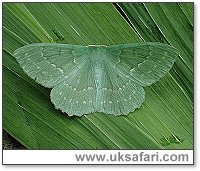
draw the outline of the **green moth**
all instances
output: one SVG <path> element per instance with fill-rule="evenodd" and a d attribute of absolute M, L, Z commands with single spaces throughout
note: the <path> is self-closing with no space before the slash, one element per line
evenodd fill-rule
<path fill-rule="evenodd" d="M 166 74 L 172 67 L 178 55 L 178 53 L 176 49 L 168 45 L 154 42 L 149 42 L 145 43 L 137 43 L 114 45 L 109 46 L 101 45 L 90 45 L 86 46 L 66 44 L 46 43 L 40 43 L 27 45 L 15 50 L 14 55 L 26 74 L 27 74 L 38 83 L 48 88 L 52 88 L 50 96 L 55 108 L 67 113 L 70 116 L 74 115 L 79 116 L 95 112 L 102 112 L 107 114 L 122 115 L 126 115 L 142 105 L 145 98 L 145 92 L 143 87 L 153 84 Z"/>

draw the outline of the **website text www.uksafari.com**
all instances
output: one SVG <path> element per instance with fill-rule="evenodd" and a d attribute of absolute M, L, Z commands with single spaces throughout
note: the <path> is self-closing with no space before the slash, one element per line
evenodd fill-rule
<path fill-rule="evenodd" d="M 155 153 L 149 152 L 151 153 L 140 151 L 142 152 L 133 153 L 129 152 L 131 153 L 116 152 L 108 154 L 108 153 L 95 154 L 95 153 L 90 154 L 86 153 L 88 154 L 81 153 L 83 154 L 75 154 L 76 161 L 79 162 L 96 162 L 94 163 L 103 162 L 109 162 L 128 163 L 126 162 L 134 163 L 138 163 L 159 162 L 157 163 L 162 162 L 160 163 L 166 162 L 175 163 L 184 162 L 188 162 L 189 160 L 190 155 L 186 153 L 165 153 L 153 152 Z"/>

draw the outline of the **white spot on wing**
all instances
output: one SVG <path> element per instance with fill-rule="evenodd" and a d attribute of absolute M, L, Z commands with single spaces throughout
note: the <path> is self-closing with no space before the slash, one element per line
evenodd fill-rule
<path fill-rule="evenodd" d="M 86 101 L 83 101 L 83 104 L 86 104 Z"/>
<path fill-rule="evenodd" d="M 96 45 L 89 45 L 86 47 L 96 47 Z"/>
<path fill-rule="evenodd" d="M 110 104 L 112 104 L 112 101 L 109 101 Z"/>
<path fill-rule="evenodd" d="M 131 69 L 130 72 L 131 72 L 135 71 L 135 67 Z"/>
<path fill-rule="evenodd" d="M 60 68 L 57 69 L 63 74 L 63 70 Z"/>
<path fill-rule="evenodd" d="M 56 67 L 56 65 L 55 64 L 51 64 L 51 66 Z"/>

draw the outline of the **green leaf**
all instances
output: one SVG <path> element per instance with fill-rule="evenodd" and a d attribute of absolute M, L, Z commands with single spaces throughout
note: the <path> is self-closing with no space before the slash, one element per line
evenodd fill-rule
<path fill-rule="evenodd" d="M 191 95 L 183 85 L 188 85 L 188 88 L 192 89 L 186 80 L 190 80 L 189 74 L 180 75 L 176 75 L 171 72 L 151 86 L 145 88 L 146 98 L 141 108 L 126 116 L 119 116 L 105 115 L 101 113 L 96 113 L 93 115 L 85 115 L 81 117 L 70 117 L 55 109 L 49 99 L 50 95 L 50 90 L 41 86 L 36 83 L 25 74 L 13 56 L 13 52 L 17 49 L 27 44 L 45 42 L 43 43 L 55 42 L 84 45 L 93 44 L 102 44 L 111 45 L 116 44 L 137 43 L 142 41 L 141 36 L 132 29 L 112 4 L 106 3 L 96 3 L 94 4 L 86 3 L 3 3 L 3 70 L 3 126 L 5 130 L 29 149 L 163 149 L 191 149 L 193 146 L 193 116 Z M 188 72 L 183 66 L 187 68 L 192 64 L 186 60 L 179 66 L 180 57 L 174 65 L 178 65 L 181 73 Z M 181 58 L 188 49 L 180 44 L 181 49 L 173 44 L 170 44 L 182 51 Z M 169 30 L 162 30 L 161 34 L 165 37 L 170 34 L 174 27 Z M 170 144 L 163 143 L 163 137 L 168 140 Z M 182 76 L 182 85 L 177 77 Z M 176 141 L 169 137 L 176 137 Z M 151 15 L 147 10 L 146 14 Z M 188 34 L 192 34 L 190 29 Z M 58 37 L 64 37 L 64 39 Z"/>

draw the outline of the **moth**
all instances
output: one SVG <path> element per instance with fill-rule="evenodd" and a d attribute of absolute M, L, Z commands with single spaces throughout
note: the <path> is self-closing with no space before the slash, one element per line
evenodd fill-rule
<path fill-rule="evenodd" d="M 52 88 L 50 95 L 51 100 L 55 107 L 66 113 L 70 116 L 74 115 L 79 116 L 90 113 L 99 112 L 116 115 L 126 115 L 133 111 L 141 106 L 145 98 L 145 92 L 143 88 L 156 82 L 166 74 L 172 67 L 178 55 L 178 51 L 173 47 L 165 44 L 153 42 L 148 42 L 144 43 L 136 43 L 113 45 L 108 46 L 104 45 L 91 45 L 85 46 L 68 44 L 42 43 L 29 44 L 18 49 L 14 52 L 14 56 L 23 69 L 26 74 L 37 82 L 45 87 Z"/>

